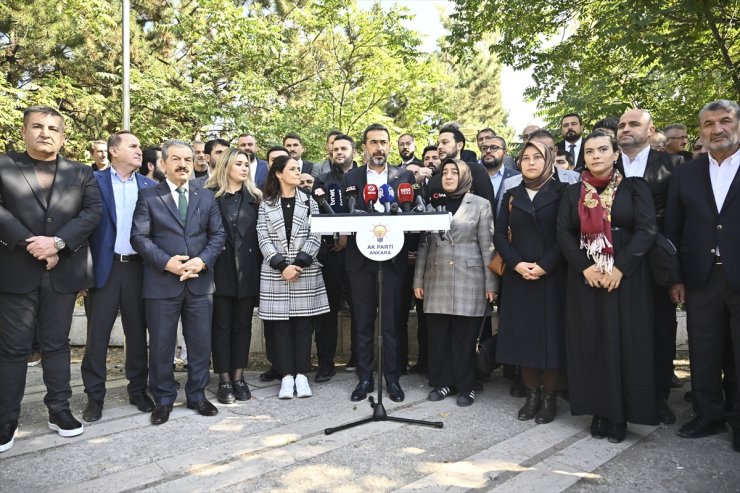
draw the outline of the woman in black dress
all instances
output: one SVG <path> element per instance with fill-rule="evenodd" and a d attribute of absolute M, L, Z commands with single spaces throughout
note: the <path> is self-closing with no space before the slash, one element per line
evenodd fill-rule
<path fill-rule="evenodd" d="M 654 393 L 652 336 L 653 332 L 652 292 L 646 254 L 655 241 L 656 229 L 654 205 L 647 183 L 642 178 L 624 178 L 615 165 L 618 154 L 617 143 L 613 137 L 596 130 L 583 143 L 586 169 L 582 174 L 582 183 L 570 185 L 565 191 L 558 217 L 558 240 L 568 265 L 566 317 L 566 348 L 571 411 L 573 415 L 593 414 L 591 433 L 594 438 L 608 437 L 609 441 L 619 444 L 626 436 L 626 422 L 641 424 L 657 424 Z"/>
<path fill-rule="evenodd" d="M 500 322 L 496 361 L 521 367 L 522 380 L 527 389 L 527 400 L 518 413 L 519 420 L 536 419 L 537 424 L 550 423 L 555 417 L 557 392 L 565 364 L 565 265 L 557 241 L 556 228 L 560 201 L 566 185 L 553 178 L 555 157 L 550 148 L 539 142 L 529 141 L 522 149 L 518 161 L 523 177 L 523 183 L 507 191 L 495 226 L 494 245 L 507 266 L 503 278 L 500 305 Z"/>
<path fill-rule="evenodd" d="M 218 401 L 227 405 L 237 400 L 247 400 L 252 396 L 243 378 L 243 370 L 247 366 L 250 349 L 253 309 L 256 305 L 259 289 L 260 267 L 262 259 L 257 239 L 257 210 L 262 194 L 252 181 L 249 166 L 250 159 L 242 150 L 228 149 L 219 158 L 212 174 L 205 185 L 214 192 L 221 214 L 226 234 L 226 243 L 213 268 L 215 288 L 213 303 L 212 336 L 212 350 L 214 370 L 219 376 Z"/>

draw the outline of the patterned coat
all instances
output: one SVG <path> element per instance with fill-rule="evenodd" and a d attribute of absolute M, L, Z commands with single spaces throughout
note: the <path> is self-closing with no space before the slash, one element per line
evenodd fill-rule
<path fill-rule="evenodd" d="M 497 290 L 497 278 L 486 268 L 494 256 L 493 235 L 493 219 L 490 202 L 478 196 L 468 193 L 464 197 L 457 211 L 453 216 L 450 231 L 446 232 L 443 239 L 435 232 L 424 233 L 417 255 L 413 288 L 424 288 L 424 312 L 430 313 L 472 317 L 484 316 L 487 302 L 484 292 Z"/>
<path fill-rule="evenodd" d="M 287 240 L 280 199 L 273 205 L 263 200 L 259 207 L 257 227 L 259 246 L 264 258 L 261 267 L 259 317 L 264 320 L 286 320 L 292 317 L 306 317 L 318 315 L 330 311 L 320 264 L 316 259 L 320 245 L 320 235 L 310 233 L 309 226 L 310 214 L 319 214 L 318 204 L 306 194 L 297 189 L 290 240 Z M 292 263 L 301 252 L 314 259 L 310 266 L 304 268 L 298 280 L 289 283 L 282 278 L 281 272 L 270 266 L 280 263 L 283 258 Z"/>

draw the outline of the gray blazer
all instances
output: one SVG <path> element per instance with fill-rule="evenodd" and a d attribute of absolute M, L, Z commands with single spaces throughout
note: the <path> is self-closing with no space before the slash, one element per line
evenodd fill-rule
<path fill-rule="evenodd" d="M 413 288 L 424 288 L 424 313 L 446 314 L 460 316 L 477 317 L 485 314 L 487 302 L 485 295 L 485 291 L 497 291 L 498 279 L 486 268 L 494 256 L 493 235 L 493 218 L 489 200 L 468 193 L 464 197 L 459 208 L 453 216 L 450 231 L 446 232 L 442 240 L 437 232 L 424 233 L 418 250 L 413 283 Z"/>
<path fill-rule="evenodd" d="M 291 237 L 287 238 L 280 199 L 274 205 L 263 200 L 260 204 L 258 213 L 257 230 L 259 245 L 263 258 L 260 273 L 260 302 L 258 312 L 260 318 L 264 320 L 286 320 L 293 317 L 309 317 L 329 312 L 329 306 L 321 269 L 321 264 L 315 260 L 321 243 L 320 235 L 310 232 L 309 225 L 310 214 L 319 214 L 317 203 L 303 192 L 297 190 L 291 230 Z M 284 280 L 280 271 L 270 266 L 275 256 L 281 256 L 291 264 L 300 252 L 314 259 L 310 266 L 304 268 L 298 280 L 290 282 Z"/>

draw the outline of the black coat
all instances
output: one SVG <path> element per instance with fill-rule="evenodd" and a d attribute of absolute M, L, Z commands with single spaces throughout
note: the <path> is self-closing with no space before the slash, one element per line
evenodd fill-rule
<path fill-rule="evenodd" d="M 624 275 L 618 288 L 610 293 L 602 288 L 592 288 L 585 281 L 581 271 L 594 264 L 580 247 L 580 219 L 578 213 L 581 184 L 574 184 L 567 187 L 562 200 L 558 218 L 558 239 L 562 253 L 568 264 L 568 274 L 566 296 L 566 342 L 568 375 L 571 411 L 573 415 L 589 414 L 605 417 L 614 422 L 630 422 L 640 424 L 656 424 L 653 360 L 653 316 L 651 279 L 645 256 L 655 241 L 656 229 L 655 214 L 652 197 L 645 181 L 640 178 L 625 178 L 618 188 L 611 211 L 615 265 Z"/>
<path fill-rule="evenodd" d="M 223 195 L 216 199 L 221 213 L 226 239 L 222 252 L 217 259 L 214 268 L 215 295 L 242 298 L 259 295 L 260 281 L 260 267 L 263 259 L 258 242 L 256 226 L 257 222 L 258 202 L 254 196 L 244 188 L 236 223 L 236 231 L 232 225 L 223 206 Z"/>
<path fill-rule="evenodd" d="M 495 225 L 494 244 L 507 266 L 503 278 L 500 303 L 500 326 L 498 338 L 496 361 L 529 368 L 552 369 L 565 367 L 565 290 L 566 270 L 557 240 L 556 229 L 560 201 L 566 185 L 551 179 L 538 192 L 531 201 L 523 183 L 507 192 Z M 513 268 L 521 261 L 536 262 L 547 274 L 537 281 L 524 280 Z M 510 226 L 513 240 L 508 241 L 507 232 Z M 508 206 L 511 197 L 511 214 Z"/>

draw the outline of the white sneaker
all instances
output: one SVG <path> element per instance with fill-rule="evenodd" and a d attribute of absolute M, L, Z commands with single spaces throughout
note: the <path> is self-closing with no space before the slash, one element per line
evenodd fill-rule
<path fill-rule="evenodd" d="M 278 395 L 279 399 L 292 399 L 294 395 L 295 380 L 292 375 L 287 375 L 282 378 L 281 388 Z"/>
<path fill-rule="evenodd" d="M 295 378 L 296 395 L 300 398 L 308 397 L 312 397 L 312 392 L 310 387 L 306 376 L 302 374 L 298 374 Z"/>

